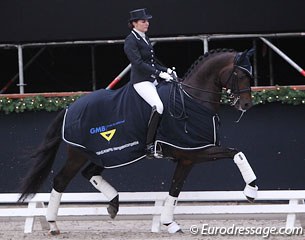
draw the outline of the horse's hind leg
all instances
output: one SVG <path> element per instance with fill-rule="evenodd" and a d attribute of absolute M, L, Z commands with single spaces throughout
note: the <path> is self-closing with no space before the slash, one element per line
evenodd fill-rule
<path fill-rule="evenodd" d="M 75 148 L 68 145 L 68 157 L 65 166 L 61 170 L 55 177 L 53 183 L 53 188 L 51 192 L 49 203 L 48 205 L 46 218 L 49 223 L 50 229 L 49 233 L 52 235 L 58 235 L 60 232 L 56 224 L 57 214 L 58 216 L 58 210 L 62 194 L 68 185 L 71 180 L 76 174 L 84 165 L 87 161 L 85 155 Z"/>
<path fill-rule="evenodd" d="M 91 163 L 82 171 L 82 175 L 91 182 L 91 183 L 98 191 L 102 192 L 109 201 L 109 205 L 107 209 L 108 212 L 111 218 L 115 218 L 119 209 L 119 197 L 118 193 L 106 180 L 102 178 L 101 173 L 104 169 L 104 168 Z"/>

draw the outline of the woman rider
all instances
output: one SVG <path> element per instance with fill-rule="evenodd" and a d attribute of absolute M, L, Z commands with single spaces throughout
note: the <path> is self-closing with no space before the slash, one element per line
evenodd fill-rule
<path fill-rule="evenodd" d="M 153 47 L 145 33 L 148 31 L 149 25 L 149 20 L 153 17 L 147 13 L 145 9 L 137 9 L 130 12 L 129 27 L 131 29 L 131 33 L 126 38 L 124 44 L 124 51 L 131 63 L 131 70 L 130 79 L 136 92 L 152 107 L 152 111 L 148 126 L 146 145 L 146 151 L 147 157 L 162 157 L 162 155 L 154 154 L 154 141 L 158 125 L 163 112 L 163 104 L 158 94 L 156 87 L 160 78 L 164 80 L 169 81 L 173 79 L 171 75 L 174 72 L 169 68 L 162 66 L 156 62 Z"/>

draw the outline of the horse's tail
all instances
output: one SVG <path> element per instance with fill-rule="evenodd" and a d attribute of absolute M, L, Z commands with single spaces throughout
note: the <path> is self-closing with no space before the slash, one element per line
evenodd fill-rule
<path fill-rule="evenodd" d="M 65 110 L 62 110 L 56 117 L 54 121 L 49 125 L 44 141 L 32 155 L 31 157 L 33 160 L 33 164 L 31 168 L 27 174 L 22 180 L 21 185 L 21 194 L 18 201 L 24 201 L 28 196 L 36 194 L 49 174 L 51 170 L 58 149 L 62 140 L 62 135 L 61 133 L 63 121 L 65 113 Z"/>

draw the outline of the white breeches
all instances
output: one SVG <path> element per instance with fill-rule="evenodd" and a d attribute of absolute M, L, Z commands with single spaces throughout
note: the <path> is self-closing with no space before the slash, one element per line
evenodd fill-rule
<path fill-rule="evenodd" d="M 156 106 L 156 109 L 159 114 L 162 114 L 164 109 L 163 104 L 158 94 L 156 87 L 153 82 L 148 81 L 144 81 L 134 84 L 133 83 L 134 88 L 137 92 L 151 107 Z"/>

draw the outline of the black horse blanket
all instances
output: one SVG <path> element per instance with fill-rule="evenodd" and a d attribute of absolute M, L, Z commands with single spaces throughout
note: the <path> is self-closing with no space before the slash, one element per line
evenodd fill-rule
<path fill-rule="evenodd" d="M 136 92 L 131 84 L 127 84 L 118 90 L 108 90 L 102 89 L 91 93 L 80 98 L 67 109 L 63 124 L 63 140 L 70 144 L 80 148 L 85 151 L 93 162 L 106 168 L 110 168 L 122 166 L 136 161 L 145 157 L 145 149 L 147 126 L 151 112 L 151 108 Z M 163 83 L 158 86 L 159 94 L 164 104 L 164 112 L 157 135 L 157 141 L 183 149 L 196 149 L 218 144 L 217 132 L 218 124 L 218 116 L 205 108 L 179 90 L 179 86 L 175 83 Z"/>

